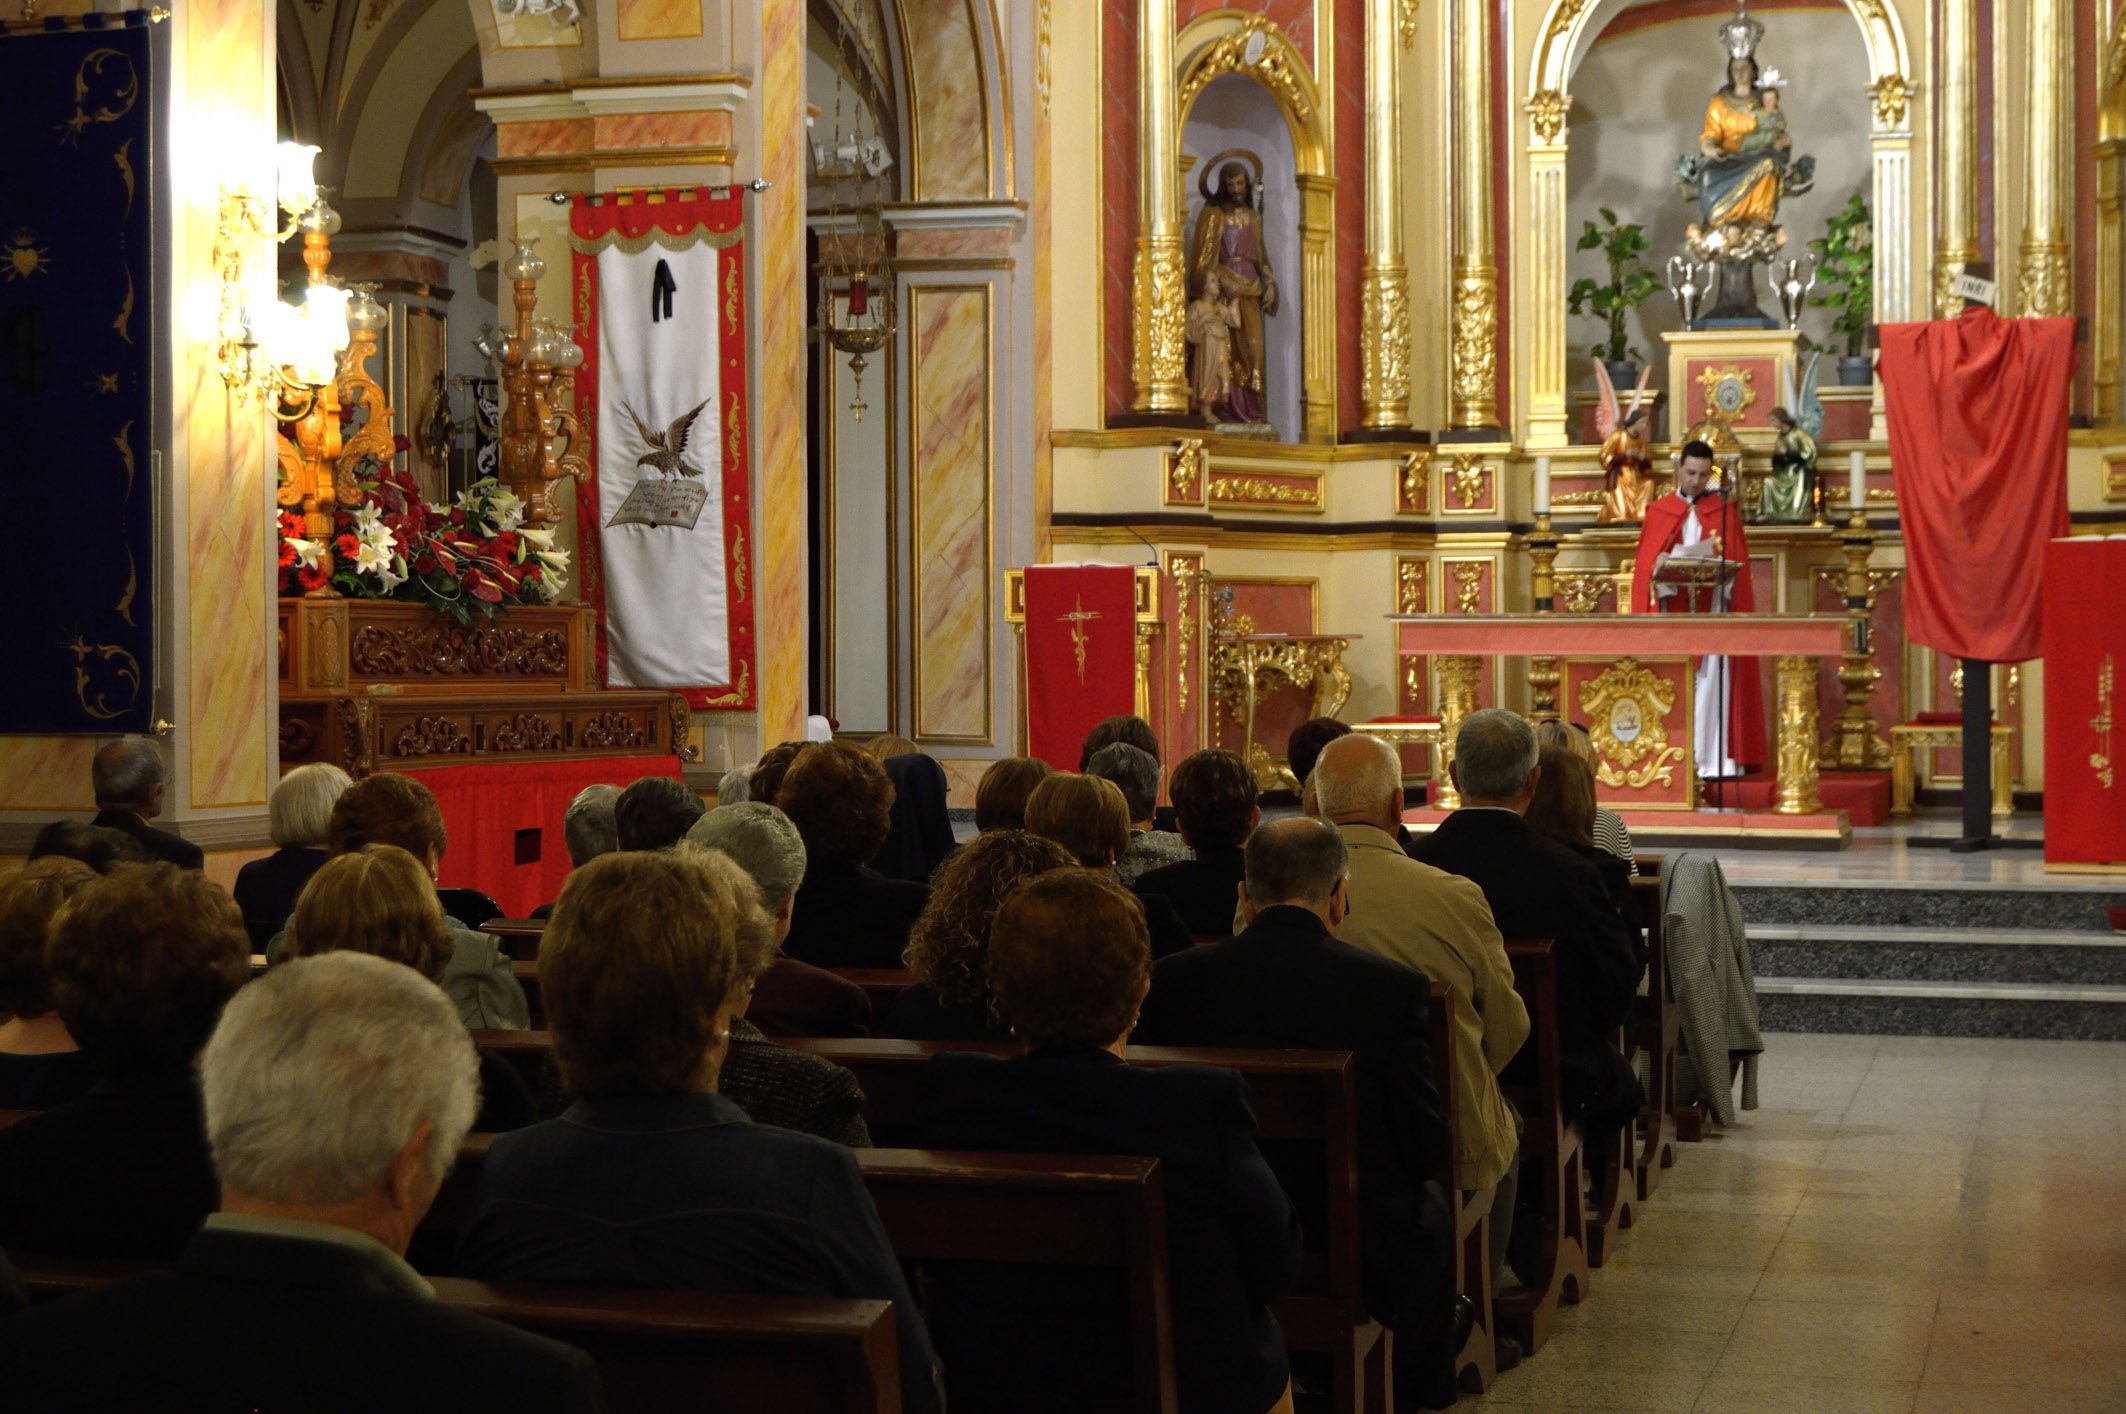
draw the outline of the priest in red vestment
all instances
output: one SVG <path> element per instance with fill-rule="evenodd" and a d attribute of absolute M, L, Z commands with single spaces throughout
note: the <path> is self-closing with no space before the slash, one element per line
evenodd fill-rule
<path fill-rule="evenodd" d="M 1714 461 L 1712 449 L 1702 441 L 1690 441 L 1682 448 L 1674 491 L 1648 504 L 1637 549 L 1632 589 L 1633 612 L 1753 612 L 1755 607 L 1745 532 L 1737 505 L 1721 491 L 1708 489 Z M 1708 655 L 1700 660 L 1696 681 L 1694 711 L 1695 757 L 1700 778 L 1730 777 L 1767 762 L 1762 691 L 1756 659 Z M 1656 585 L 1652 574 L 1670 554 L 1708 540 L 1716 540 L 1723 557 L 1746 566 L 1726 588 Z M 1725 724 L 1720 718 L 1723 699 L 1727 707 Z"/>

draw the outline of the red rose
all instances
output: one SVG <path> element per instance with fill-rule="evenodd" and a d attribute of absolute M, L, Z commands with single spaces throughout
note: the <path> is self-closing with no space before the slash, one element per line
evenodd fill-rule
<path fill-rule="evenodd" d="M 424 551 L 414 559 L 414 568 L 417 574 L 426 575 L 433 572 L 437 567 L 438 562 L 435 554 Z"/>

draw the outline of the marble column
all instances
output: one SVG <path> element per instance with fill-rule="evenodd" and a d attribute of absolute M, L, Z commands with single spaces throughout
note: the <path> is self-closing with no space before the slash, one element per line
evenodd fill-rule
<path fill-rule="evenodd" d="M 2073 114 L 2075 60 L 2069 45 L 2073 24 L 2067 0 L 2025 0 L 2028 69 L 2024 92 L 2028 115 L 2024 159 L 2024 216 L 2017 271 L 2018 310 L 2023 316 L 2064 316 L 2072 312 L 2072 169 L 2068 153 Z"/>
<path fill-rule="evenodd" d="M 1364 65 L 1366 110 L 1366 165 L 1364 177 L 1365 265 L 1361 290 L 1361 385 L 1362 425 L 1369 429 L 1408 427 L 1410 418 L 1408 266 L 1405 258 L 1401 201 L 1401 38 L 1398 0 L 1368 0 Z"/>
<path fill-rule="evenodd" d="M 1187 412 L 1190 402 L 1187 383 L 1185 330 L 1186 270 L 1181 205 L 1176 100 L 1174 0 L 1141 0 L 1138 7 L 1139 99 L 1139 178 L 1138 231 L 1133 269 L 1135 410 L 1142 412 Z"/>
<path fill-rule="evenodd" d="M 1964 305 L 1950 287 L 1956 277 L 1981 256 L 1978 245 L 1977 92 L 1976 0 L 1940 0 L 1937 112 L 1937 156 L 1934 312 L 1937 318 L 1953 318 Z"/>
<path fill-rule="evenodd" d="M 1457 429 L 1495 428 L 1501 423 L 1496 394 L 1498 308 L 1492 199 L 1490 0 L 1451 0 L 1453 197 L 1450 425 Z"/>

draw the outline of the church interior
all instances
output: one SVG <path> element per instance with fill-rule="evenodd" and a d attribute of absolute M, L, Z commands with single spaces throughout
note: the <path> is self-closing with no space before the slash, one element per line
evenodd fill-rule
<path fill-rule="evenodd" d="M 572 822 L 591 791 L 657 778 L 705 823 L 744 800 L 783 806 L 819 862 L 815 823 L 761 783 L 837 742 L 885 761 L 898 850 L 904 805 L 972 849 L 992 785 L 1028 758 L 1099 779 L 1090 732 L 1136 718 L 1155 771 L 1136 834 L 1189 829 L 1184 761 L 1239 762 L 1264 828 L 1312 816 L 1351 834 L 1313 729 L 1371 739 L 1395 756 L 1395 829 L 1410 857 L 1505 800 L 1477 750 L 1504 715 L 1581 761 L 1597 826 L 1630 832 L 1614 901 L 1638 949 L 1637 993 L 1604 1032 L 1638 1099 L 1614 1134 L 1560 1090 L 1557 1023 L 1585 979 L 1497 919 L 1548 1080 L 1518 1085 L 1520 1191 L 1447 1178 L 1454 1329 L 1395 1328 L 1358 1296 L 1359 1193 L 1275 1303 L 1290 1379 L 1271 1409 L 1872 1410 L 2099 1410 L 2126 1398 L 2126 798 L 2114 781 L 2115 660 L 2126 648 L 2126 0 L 161 0 L 0 0 L 9 151 L 0 157 L 0 484 L 20 507 L 0 576 L 0 923 L 59 819 L 174 837 L 218 889 L 286 851 L 282 791 L 298 771 L 417 780 L 450 832 L 428 863 L 445 915 L 483 937 L 530 1021 L 474 1021 L 483 1066 L 517 1067 L 551 1123 L 571 1056 L 538 997 L 581 858 Z M 923 1408 L 892 1324 L 688 1306 L 689 1340 L 647 1356 L 561 1309 L 477 1294 L 449 1254 L 473 1200 L 447 1183 L 407 1257 L 447 1302 L 588 1349 L 615 1410 L 734 1380 L 757 1410 Z M 915 1282 L 956 1408 L 1241 1410 L 1193 1390 L 1180 1223 L 1149 1295 L 1129 1285 L 1133 1379 L 1107 1404 L 961 1400 L 939 1296 Z M 956 1211 L 881 1142 L 858 1165 L 900 1260 L 1073 1261 Z M 1241 1064 L 1265 1144 L 1326 1145 L 1368 1184 L 1369 1064 L 1332 1083 Z M 912 1034 L 857 1028 L 796 1041 L 858 1075 L 872 1135 L 916 1133 Z M 123 1276 L 0 1221 L 34 1316 Z M 922 973 L 911 948 L 835 969 L 882 1007 Z M 1331 933 L 1371 949 L 1357 845 Z M 295 892 L 242 949 L 264 979 Z M 1438 1017 L 1469 1010 L 1453 979 L 1423 968 Z M 852 861 L 947 896 L 936 851 L 913 873 Z M 0 1065 L 0 1198 L 16 1118 Z M 1694 1054 L 1726 1031 L 1731 1085 Z M 997 1209 L 1047 1211 L 996 1174 Z M 1493 1221 L 1541 1252 L 1489 1253 Z"/>

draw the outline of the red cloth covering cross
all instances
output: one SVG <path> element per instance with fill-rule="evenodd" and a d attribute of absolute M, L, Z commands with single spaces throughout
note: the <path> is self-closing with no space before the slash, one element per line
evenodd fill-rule
<path fill-rule="evenodd" d="M 1974 306 L 1956 320 L 1883 326 L 1881 364 L 1893 471 L 1907 556 L 1906 636 L 1954 657 L 1985 662 L 2018 662 L 2041 656 L 2044 627 L 2040 570 L 2048 540 L 2067 534 L 2066 469 L 2070 385 L 2076 365 L 2073 318 L 2003 320 L 1990 309 Z"/>
<path fill-rule="evenodd" d="M 1061 770 L 1076 770 L 1084 735 L 1102 719 L 1135 711 L 1135 570 L 1127 566 L 1030 566 L 1025 573 L 1025 642 L 1030 754 Z"/>

